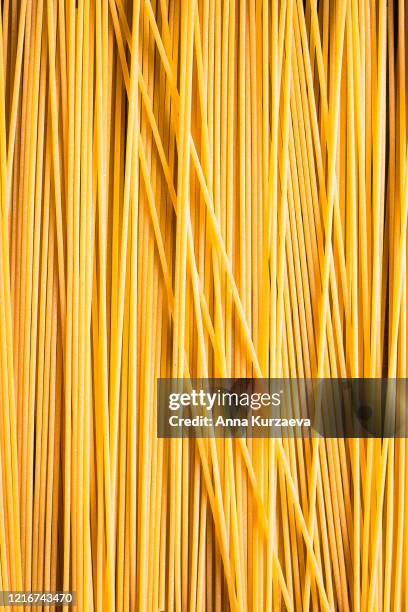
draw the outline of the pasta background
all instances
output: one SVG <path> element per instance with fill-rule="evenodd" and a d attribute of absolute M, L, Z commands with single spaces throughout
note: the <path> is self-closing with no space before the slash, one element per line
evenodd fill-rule
<path fill-rule="evenodd" d="M 407 377 L 407 218 L 408 208 L 406 84 L 408 6 L 402 0 L 0 0 L 0 590 L 76 590 L 78 610 L 200 611 L 401 610 L 408 608 L 407 450 L 405 439 L 327 440 L 163 440 L 156 436 L 156 382 L 158 377 Z"/>

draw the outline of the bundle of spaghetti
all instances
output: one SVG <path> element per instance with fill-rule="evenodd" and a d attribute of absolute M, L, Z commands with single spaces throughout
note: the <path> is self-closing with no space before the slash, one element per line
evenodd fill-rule
<path fill-rule="evenodd" d="M 1 0 L 0 23 L 0 591 L 75 591 L 77 610 L 157 611 L 400 610 L 408 606 L 407 448 L 405 439 L 229 438 L 164 439 L 157 436 L 157 379 L 162 378 L 405 378 L 407 373 L 407 267 L 408 165 L 406 95 L 408 8 L 404 0 Z M 47 601 L 36 608 L 53 609 L 56 603 Z"/>

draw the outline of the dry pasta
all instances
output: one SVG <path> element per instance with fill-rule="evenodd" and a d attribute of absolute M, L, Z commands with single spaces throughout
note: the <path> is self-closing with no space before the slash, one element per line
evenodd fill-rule
<path fill-rule="evenodd" d="M 193 612 L 307 610 L 402 610 L 408 608 L 408 533 L 405 508 L 408 469 L 405 438 L 307 439 L 166 439 L 156 436 L 158 378 L 406 378 L 407 366 L 407 272 L 408 166 L 406 96 L 408 6 L 402 0 L 0 0 L 0 591 L 74 591 L 77 610 Z M 53 609 L 56 601 L 43 600 L 36 608 Z"/>

